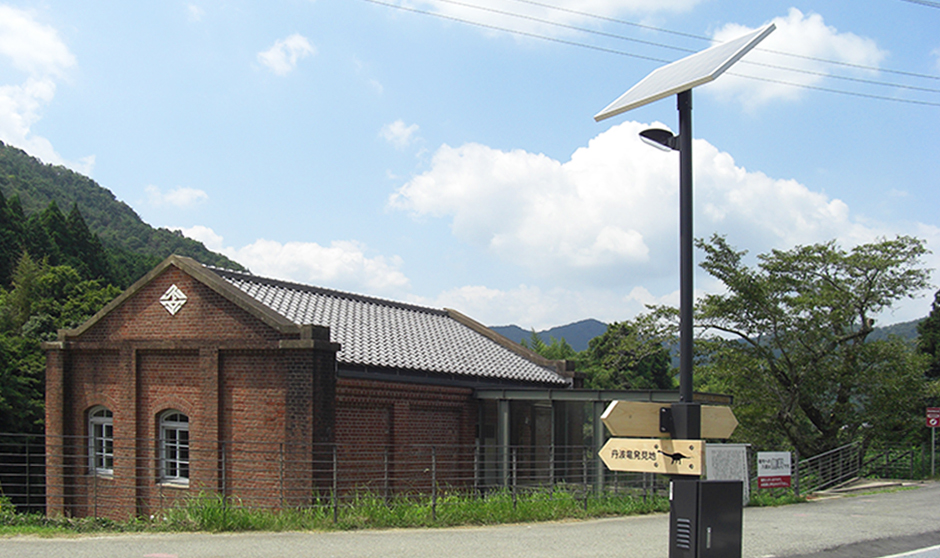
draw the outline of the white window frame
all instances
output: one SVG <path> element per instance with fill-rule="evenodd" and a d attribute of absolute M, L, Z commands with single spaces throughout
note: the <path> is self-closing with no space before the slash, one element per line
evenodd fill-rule
<path fill-rule="evenodd" d="M 189 419 L 183 412 L 175 410 L 168 410 L 160 415 L 159 424 L 159 480 L 164 483 L 189 485 L 190 469 Z"/>
<path fill-rule="evenodd" d="M 114 470 L 114 447 L 113 414 L 109 409 L 103 406 L 95 406 L 88 411 L 88 442 L 89 470 L 96 475 L 105 476 L 113 476 Z"/>

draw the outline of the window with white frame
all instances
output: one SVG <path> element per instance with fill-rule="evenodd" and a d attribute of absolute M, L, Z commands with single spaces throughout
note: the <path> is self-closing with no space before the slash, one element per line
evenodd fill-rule
<path fill-rule="evenodd" d="M 160 429 L 159 445 L 160 463 L 160 481 L 175 483 L 188 483 L 190 471 L 189 466 L 189 421 L 188 416 L 174 409 L 161 414 L 159 423 Z"/>
<path fill-rule="evenodd" d="M 113 413 L 104 406 L 97 406 L 90 410 L 88 416 L 89 450 L 89 467 L 96 475 L 113 475 L 114 449 L 113 422 Z"/>

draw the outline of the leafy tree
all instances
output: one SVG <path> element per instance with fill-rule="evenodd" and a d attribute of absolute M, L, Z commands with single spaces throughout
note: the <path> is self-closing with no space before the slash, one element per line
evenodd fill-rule
<path fill-rule="evenodd" d="M 120 293 L 119 289 L 111 285 L 103 285 L 101 281 L 83 279 L 74 268 L 67 266 L 51 266 L 45 260 L 37 261 L 24 252 L 17 262 L 12 281 L 13 288 L 8 291 L 0 289 L 0 432 L 33 433 L 40 427 L 43 415 L 43 382 L 45 367 L 41 342 L 55 339 L 58 329 L 77 326 L 89 318 Z"/>
<path fill-rule="evenodd" d="M 671 389 L 675 387 L 674 373 L 668 348 L 670 334 L 653 325 L 659 323 L 665 308 L 656 312 L 640 316 L 634 320 L 609 324 L 605 333 L 591 340 L 583 358 L 584 370 L 588 374 L 587 387 L 595 389 Z"/>
<path fill-rule="evenodd" d="M 929 271 L 921 267 L 921 258 L 926 252 L 923 241 L 905 236 L 861 245 L 847 252 L 831 242 L 760 255 L 756 268 L 747 267 L 743 261 L 744 252 L 734 250 L 720 235 L 697 243 L 707 254 L 702 267 L 725 284 L 727 293 L 706 296 L 699 305 L 699 325 L 724 334 L 708 341 L 709 363 L 700 369 L 704 382 L 734 394 L 743 431 L 758 445 L 787 441 L 804 456 L 811 456 L 857 439 L 867 442 L 910 423 L 924 389 L 921 364 L 905 344 L 890 340 L 865 343 L 873 328 L 873 315 L 928 287 Z M 893 414 L 897 419 L 870 429 L 871 424 Z"/>
<path fill-rule="evenodd" d="M 927 318 L 919 323 L 917 327 L 918 337 L 918 350 L 929 357 L 930 361 L 926 373 L 927 377 L 935 380 L 940 379 L 940 290 L 935 295 L 930 312 Z"/>

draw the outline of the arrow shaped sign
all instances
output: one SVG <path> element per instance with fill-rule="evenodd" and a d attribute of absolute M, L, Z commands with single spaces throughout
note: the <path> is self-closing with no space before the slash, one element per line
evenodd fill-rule
<path fill-rule="evenodd" d="M 705 442 L 699 440 L 610 438 L 599 452 L 599 456 L 609 469 L 615 471 L 657 473 L 675 475 L 702 475 Z"/>
<path fill-rule="evenodd" d="M 630 401 L 612 401 L 601 417 L 612 436 L 669 438 L 671 433 L 660 431 L 660 413 L 663 408 L 670 409 L 671 403 L 665 403 Z M 701 410 L 701 438 L 706 439 L 728 439 L 739 424 L 730 407 L 710 405 L 702 405 Z"/>

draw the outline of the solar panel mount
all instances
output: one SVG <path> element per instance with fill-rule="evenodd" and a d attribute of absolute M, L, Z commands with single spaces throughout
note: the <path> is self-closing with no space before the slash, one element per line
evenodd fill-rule
<path fill-rule="evenodd" d="M 775 25 L 771 23 L 759 29 L 732 40 L 711 47 L 656 69 L 593 117 L 597 121 L 601 121 L 667 97 L 713 81 L 744 56 L 775 29 Z"/>

